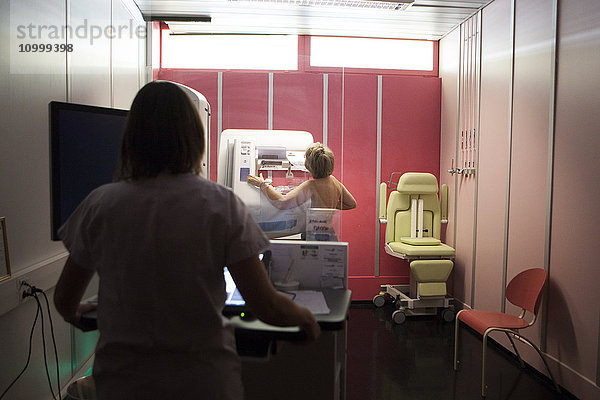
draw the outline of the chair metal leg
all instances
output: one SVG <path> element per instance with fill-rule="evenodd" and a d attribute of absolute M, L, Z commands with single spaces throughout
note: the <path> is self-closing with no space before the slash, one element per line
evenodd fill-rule
<path fill-rule="evenodd" d="M 459 322 L 459 316 L 462 311 L 462 310 L 457 313 L 455 320 L 455 325 L 454 346 L 454 370 L 456 371 L 458 367 L 458 342 Z"/>
<path fill-rule="evenodd" d="M 506 331 L 504 331 L 505 334 L 509 340 L 519 360 L 519 361 L 521 368 L 525 368 L 525 364 L 510 334 Z"/>
<path fill-rule="evenodd" d="M 524 368 L 525 365 L 512 339 L 512 336 L 516 337 L 516 338 L 534 348 L 542 360 L 549 375 L 552 381 L 557 392 L 560 393 L 560 388 L 555 379 L 550 369 L 545 357 L 539 348 L 532 341 L 525 337 L 521 335 L 517 332 L 512 330 L 499 328 L 491 328 L 484 334 L 484 341 L 485 343 L 487 334 L 494 330 L 498 330 L 502 331 L 506 334 L 509 339 L 519 358 L 522 367 Z"/>
<path fill-rule="evenodd" d="M 560 388 L 555 379 L 550 369 L 545 357 L 538 347 L 535 344 L 525 337 L 518 335 L 519 340 L 523 340 L 524 341 L 536 350 L 542 360 L 544 364 L 546 369 L 548 372 L 557 392 L 560 393 Z"/>
<path fill-rule="evenodd" d="M 481 380 L 481 396 L 486 397 L 487 392 L 485 376 L 487 353 L 487 341 L 489 333 L 495 330 L 501 330 L 506 334 L 520 362 L 521 367 L 524 368 L 525 364 L 513 340 L 512 335 L 513 335 L 518 339 L 528 344 L 536 350 L 543 362 L 554 385 L 557 392 L 560 393 L 560 388 L 555 379 L 543 354 L 537 346 L 533 342 L 514 331 L 500 328 L 490 328 L 483 333 L 482 342 L 482 357 Z M 456 371 L 458 367 L 458 345 L 459 321 L 460 310 L 456 317 L 455 326 L 454 349 L 454 370 Z"/>
<path fill-rule="evenodd" d="M 483 336 L 482 360 L 482 368 L 481 389 L 481 395 L 482 397 L 486 397 L 485 375 L 486 359 L 487 351 L 487 343 L 488 331 L 486 331 Z"/>

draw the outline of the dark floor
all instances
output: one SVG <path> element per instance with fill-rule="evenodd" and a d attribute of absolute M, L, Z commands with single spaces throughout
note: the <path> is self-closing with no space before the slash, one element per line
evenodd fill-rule
<path fill-rule="evenodd" d="M 444 323 L 440 317 L 410 317 L 401 325 L 394 324 L 390 319 L 395 307 L 391 304 L 378 308 L 369 303 L 352 305 L 348 323 L 346 400 L 464 400 L 481 400 L 481 337 L 468 328 L 460 328 L 459 358 L 461 362 L 458 371 L 453 370 L 454 323 Z M 517 360 L 504 350 L 500 350 L 497 345 L 491 344 L 488 351 L 486 372 L 487 380 L 487 400 L 556 400 L 560 399 L 571 400 L 576 398 L 567 393 L 558 394 L 551 383 L 529 368 L 521 369 Z"/>

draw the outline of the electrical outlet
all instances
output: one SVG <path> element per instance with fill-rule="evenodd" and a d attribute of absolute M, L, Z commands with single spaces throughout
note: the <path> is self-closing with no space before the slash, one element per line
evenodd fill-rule
<path fill-rule="evenodd" d="M 32 285 L 26 280 L 18 280 L 17 282 L 17 286 L 19 297 L 19 302 L 23 302 L 24 301 L 30 296 L 27 295 L 31 293 L 31 289 L 27 284 Z"/>

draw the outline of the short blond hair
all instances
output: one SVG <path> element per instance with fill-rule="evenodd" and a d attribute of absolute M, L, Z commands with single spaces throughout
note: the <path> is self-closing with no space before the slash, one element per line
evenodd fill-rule
<path fill-rule="evenodd" d="M 324 178 L 332 174 L 334 169 L 334 153 L 326 146 L 319 142 L 315 142 L 306 149 L 305 156 L 305 166 L 315 179 Z"/>

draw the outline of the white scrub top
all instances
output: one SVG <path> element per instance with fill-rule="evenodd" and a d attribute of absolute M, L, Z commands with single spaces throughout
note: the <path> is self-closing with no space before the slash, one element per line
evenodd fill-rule
<path fill-rule="evenodd" d="M 270 243 L 240 199 L 229 189 L 192 174 L 162 174 L 155 178 L 129 182 L 123 181 L 102 186 L 90 193 L 58 232 L 74 262 L 83 267 L 96 271 L 100 277 L 98 297 L 98 326 L 100 333 L 95 355 L 94 372 L 99 398 L 189 399 L 239 399 L 243 397 L 240 374 L 240 362 L 235 350 L 233 331 L 223 319 L 221 313 L 226 298 L 223 267 L 245 259 L 267 248 Z"/>

